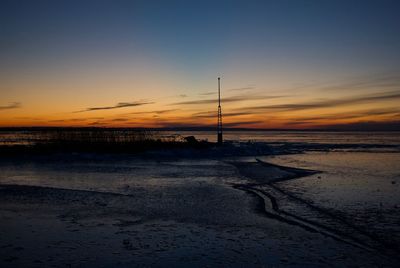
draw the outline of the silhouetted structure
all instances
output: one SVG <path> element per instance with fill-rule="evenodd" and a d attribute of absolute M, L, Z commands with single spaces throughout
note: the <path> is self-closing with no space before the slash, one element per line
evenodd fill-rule
<path fill-rule="evenodd" d="M 220 77 L 218 77 L 218 115 L 217 132 L 217 138 L 218 144 L 222 144 L 223 142 L 222 125 L 222 113 L 221 106 L 220 89 Z"/>
<path fill-rule="evenodd" d="M 192 145 L 198 144 L 198 140 L 193 136 L 186 136 L 188 137 L 184 137 L 184 140 L 188 143 Z"/>

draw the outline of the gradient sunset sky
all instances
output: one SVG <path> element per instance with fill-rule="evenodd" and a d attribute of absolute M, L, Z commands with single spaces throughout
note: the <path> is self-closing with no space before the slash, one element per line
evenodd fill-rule
<path fill-rule="evenodd" d="M 214 126 L 216 122 L 217 102 L 217 77 L 221 77 L 224 123 L 225 127 L 271 128 L 319 128 L 370 124 L 378 128 L 399 124 L 400 114 L 400 1 L 329 1 L 325 0 L 235 1 L 150 1 L 120 0 L 72 1 L 36 1 L 2 0 L 0 6 L 0 126 L 95 126 L 118 127 L 155 127 Z"/>

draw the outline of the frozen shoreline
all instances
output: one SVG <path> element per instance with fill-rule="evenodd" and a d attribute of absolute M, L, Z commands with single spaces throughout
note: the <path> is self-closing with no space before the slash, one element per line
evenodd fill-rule
<path fill-rule="evenodd" d="M 115 266 L 119 262 L 127 266 L 137 264 L 163 266 L 167 263 L 177 266 L 195 265 L 241 266 L 284 265 L 309 266 L 343 266 L 352 265 L 377 266 L 381 264 L 390 267 L 392 259 L 378 254 L 370 257 L 370 246 L 361 244 L 345 234 L 338 234 L 302 219 L 291 218 L 275 208 L 271 196 L 278 202 L 283 195 L 270 187 L 272 182 L 314 174 L 315 171 L 284 167 L 261 162 L 235 161 L 215 161 L 169 162 L 165 163 L 146 159 L 141 166 L 133 167 L 128 163 L 118 161 L 99 168 L 98 164 L 85 167 L 85 173 L 96 171 L 111 175 L 116 172 L 130 174 L 157 167 L 162 176 L 179 177 L 182 181 L 158 179 L 157 184 L 133 184 L 128 187 L 119 185 L 109 191 L 103 187 L 92 190 L 84 190 L 85 185 L 72 189 L 57 186 L 39 187 L 33 185 L 0 185 L 1 226 L 5 236 L 1 246 L 5 249 L 0 261 L 3 268 L 21 264 L 25 266 L 62 265 L 78 265 Z M 42 258 L 36 259 L 32 246 L 33 242 L 44 248 L 55 244 L 60 245 L 54 252 L 36 253 Z M 94 250 L 85 257 L 77 257 L 76 253 L 84 244 Z M 46 238 L 46 226 L 60 226 L 51 238 Z M 193 168 L 203 172 L 202 178 L 196 179 L 192 172 Z M 68 168 L 83 170 L 76 162 Z M 32 234 L 20 235 L 27 229 L 31 230 Z M 98 258 L 98 251 L 109 251 Z M 265 206 L 260 208 L 260 195 Z M 204 245 L 201 237 L 207 237 Z M 45 164 L 39 163 L 40 168 L 44 168 Z M 148 257 L 157 255 L 156 260 Z M 316 248 L 312 254 L 309 248 Z"/>
<path fill-rule="evenodd" d="M 233 163 L 243 175 L 254 180 L 254 182 L 235 185 L 236 188 L 255 194 L 262 200 L 263 208 L 268 216 L 286 223 L 299 226 L 308 231 L 317 232 L 335 239 L 372 252 L 376 251 L 381 254 L 398 257 L 399 247 L 392 241 L 387 241 L 383 238 L 377 236 L 372 232 L 360 227 L 344 218 L 333 210 L 314 205 L 312 201 L 304 199 L 291 193 L 279 186 L 279 182 L 319 174 L 321 171 L 302 169 L 282 166 L 265 162 L 257 159 L 257 162 L 249 164 L 237 163 Z M 320 221 L 295 214 L 282 208 L 280 202 L 284 198 L 287 206 L 288 202 L 299 210 L 308 211 L 325 218 L 329 221 L 336 223 L 330 225 Z M 270 175 L 268 180 L 265 179 L 265 173 Z M 335 226 L 340 226 L 340 229 Z"/>

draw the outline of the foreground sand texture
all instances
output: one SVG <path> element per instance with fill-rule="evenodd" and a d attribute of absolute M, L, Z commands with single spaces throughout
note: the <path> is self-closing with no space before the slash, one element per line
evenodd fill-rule
<path fill-rule="evenodd" d="M 339 216 L 330 211 L 319 210 L 310 203 L 294 200 L 287 191 L 279 187 L 279 182 L 309 176 L 318 176 L 318 171 L 277 166 L 255 158 L 240 158 L 220 160 L 185 159 L 144 159 L 132 157 L 88 156 L 75 157 L 54 156 L 4 160 L 1 163 L 2 173 L 0 189 L 0 267 L 149 267 L 260 267 L 283 266 L 310 267 L 396 267 L 399 263 L 394 247 L 354 226 L 344 224 Z M 295 214 L 295 210 L 302 211 L 303 215 Z"/>

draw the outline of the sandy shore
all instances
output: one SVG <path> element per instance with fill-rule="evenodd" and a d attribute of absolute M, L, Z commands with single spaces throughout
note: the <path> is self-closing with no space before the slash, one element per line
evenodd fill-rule
<path fill-rule="evenodd" d="M 250 161 L 155 161 L 147 160 L 141 165 L 133 166 L 126 162 L 100 163 L 49 163 L 47 169 L 43 163 L 3 164 L 2 168 L 9 179 L 2 178 L 0 189 L 0 267 L 146 267 L 150 266 L 163 267 L 269 267 L 273 266 L 320 267 L 344 266 L 367 267 L 395 267 L 400 262 L 375 248 L 375 244 L 357 236 L 353 237 L 344 232 L 338 232 L 288 213 L 279 206 L 281 199 L 288 198 L 287 194 L 274 187 L 274 182 L 314 174 L 315 171 L 282 167 L 258 161 Z M 74 183 L 50 180 L 55 175 L 70 176 Z M 33 165 L 41 167 L 33 173 L 25 170 Z M 92 184 L 79 184 L 77 177 Z M 107 180 L 118 181 L 116 186 Z M 310 207 L 298 201 L 300 206 Z M 40 183 L 36 178 L 44 178 Z M 119 178 L 113 178 L 117 172 Z"/>

